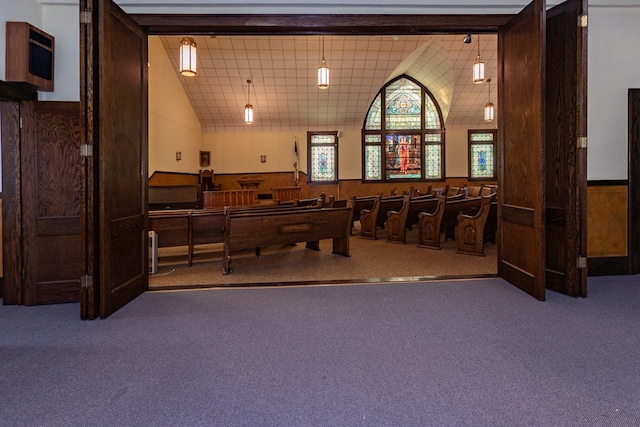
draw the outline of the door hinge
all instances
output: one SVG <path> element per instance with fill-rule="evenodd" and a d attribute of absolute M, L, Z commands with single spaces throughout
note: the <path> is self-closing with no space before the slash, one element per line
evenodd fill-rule
<path fill-rule="evenodd" d="M 84 289 L 89 289 L 93 288 L 93 276 L 85 275 L 81 277 L 81 287 Z"/>
<path fill-rule="evenodd" d="M 587 257 L 583 256 L 578 256 L 577 259 L 577 268 L 579 269 L 583 269 L 587 268 Z"/>
<path fill-rule="evenodd" d="M 579 148 L 587 148 L 587 137 L 578 137 L 578 141 L 577 146 Z"/>
<path fill-rule="evenodd" d="M 22 129 L 23 127 L 23 119 L 21 116 L 19 119 L 19 128 Z"/>
<path fill-rule="evenodd" d="M 83 24 L 91 24 L 92 22 L 92 15 L 91 10 L 86 9 L 80 12 L 80 23 Z"/>
<path fill-rule="evenodd" d="M 89 144 L 85 144 L 81 145 L 81 156 L 84 157 L 92 157 L 93 155 L 93 145 Z"/>
<path fill-rule="evenodd" d="M 586 15 L 579 15 L 578 18 L 578 27 L 584 28 L 588 26 L 588 16 Z"/>

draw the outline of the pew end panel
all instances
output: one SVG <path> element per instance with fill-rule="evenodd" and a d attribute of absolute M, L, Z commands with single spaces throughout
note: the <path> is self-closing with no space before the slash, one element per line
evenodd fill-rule
<path fill-rule="evenodd" d="M 423 247 L 433 249 L 440 249 L 441 237 L 441 223 L 445 208 L 446 202 L 446 196 L 438 196 L 438 202 L 435 211 L 431 213 L 427 212 L 422 212 L 418 214 L 418 222 L 417 227 L 419 232 L 418 235 L 418 247 Z"/>
<path fill-rule="evenodd" d="M 361 227 L 360 228 L 360 238 L 374 239 L 374 241 L 377 237 L 376 233 L 377 225 L 377 218 L 380 207 L 381 200 L 381 196 L 375 196 L 373 202 L 373 206 L 369 209 L 361 209 L 360 211 L 359 218 Z"/>
<path fill-rule="evenodd" d="M 385 224 L 387 239 L 388 242 L 399 243 L 406 243 L 406 221 L 410 206 L 411 200 L 411 195 L 409 194 L 404 196 L 402 206 L 399 211 L 391 210 L 386 212 L 387 218 Z"/>
<path fill-rule="evenodd" d="M 457 215 L 456 237 L 457 245 L 457 253 L 481 256 L 484 256 L 484 230 L 492 205 L 490 196 L 482 197 L 480 207 L 477 213 L 472 215 L 464 214 Z"/>

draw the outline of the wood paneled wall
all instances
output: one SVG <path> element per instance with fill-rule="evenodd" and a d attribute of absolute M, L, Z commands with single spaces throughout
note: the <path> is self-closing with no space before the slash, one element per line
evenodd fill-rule
<path fill-rule="evenodd" d="M 587 197 L 587 251 L 588 257 L 619 257 L 628 255 L 628 223 L 627 219 L 628 187 L 624 185 L 617 185 L 607 186 L 588 186 Z"/>
<path fill-rule="evenodd" d="M 625 181 L 600 181 L 590 182 L 587 191 L 587 240 L 588 276 L 617 275 L 630 274 L 630 260 L 634 254 L 630 245 L 629 237 L 630 221 L 637 221 L 629 213 L 629 182 Z"/>
<path fill-rule="evenodd" d="M 299 177 L 299 184 L 302 189 L 302 198 L 311 198 L 316 197 L 323 193 L 327 196 L 333 195 L 338 199 L 346 199 L 352 196 L 361 196 L 374 195 L 380 192 L 389 196 L 394 188 L 400 193 L 413 187 L 425 192 L 429 184 L 434 188 L 449 186 L 465 186 L 468 182 L 467 177 L 452 177 L 442 181 L 429 183 L 424 182 L 364 183 L 360 180 L 343 180 L 338 184 L 307 184 L 307 174 L 300 172 Z M 259 185 L 258 194 L 270 194 L 272 188 L 290 187 L 294 185 L 293 172 L 280 172 L 278 173 L 243 174 L 215 174 L 213 183 L 221 185 L 221 190 L 236 190 L 241 188 L 238 179 L 245 177 L 259 178 L 263 180 Z M 498 184 L 494 181 L 488 181 L 484 184 Z M 481 183 L 473 182 L 471 186 L 479 186 Z"/>

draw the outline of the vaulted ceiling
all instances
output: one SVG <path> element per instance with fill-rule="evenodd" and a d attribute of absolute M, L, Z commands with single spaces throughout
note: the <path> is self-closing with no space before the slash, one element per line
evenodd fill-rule
<path fill-rule="evenodd" d="M 483 121 L 483 109 L 489 98 L 488 84 L 475 85 L 472 80 L 472 67 L 479 50 L 486 67 L 486 77 L 491 78 L 491 101 L 497 106 L 497 35 L 473 35 L 472 43 L 463 43 L 465 34 L 441 35 L 355 36 L 196 36 L 197 50 L 197 76 L 185 78 L 178 73 L 179 44 L 181 36 L 161 36 L 163 44 L 205 132 L 240 132 L 249 131 L 272 132 L 300 130 L 360 130 L 368 109 L 376 94 L 388 79 L 399 73 L 420 70 L 418 77 L 434 95 L 445 88 L 448 72 L 450 105 L 443 106 L 448 112 L 446 129 L 496 127 Z M 325 90 L 317 88 L 317 70 L 321 63 L 323 40 L 325 58 L 330 70 L 330 87 Z M 254 125 L 243 125 L 243 110 L 248 98 L 255 110 Z M 414 53 L 427 44 L 431 45 L 426 54 Z"/>

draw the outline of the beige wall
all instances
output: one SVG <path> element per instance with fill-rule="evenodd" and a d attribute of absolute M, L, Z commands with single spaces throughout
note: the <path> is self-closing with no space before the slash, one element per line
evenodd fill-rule
<path fill-rule="evenodd" d="M 200 169 L 199 162 L 199 152 L 202 148 L 202 129 L 199 121 L 184 91 L 177 75 L 158 37 L 149 37 L 149 177 L 154 171 L 187 172 L 196 172 Z M 176 160 L 176 152 L 181 152 L 182 160 Z"/>

